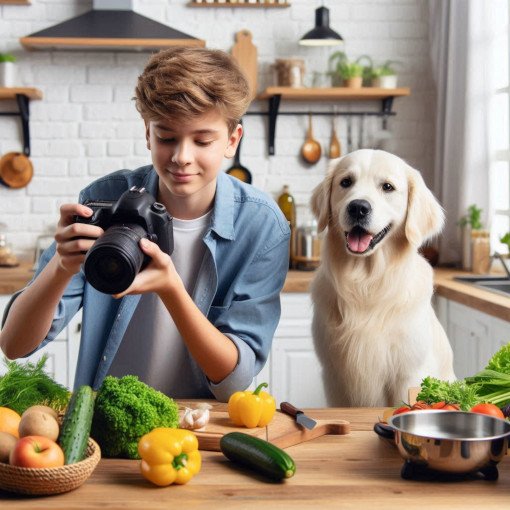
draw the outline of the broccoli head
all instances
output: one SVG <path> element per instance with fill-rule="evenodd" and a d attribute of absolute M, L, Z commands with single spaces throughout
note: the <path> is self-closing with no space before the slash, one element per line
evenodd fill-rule
<path fill-rule="evenodd" d="M 119 457 L 133 459 L 139 459 L 137 447 L 140 437 L 158 427 L 164 427 L 177 428 L 179 421 L 178 406 L 171 398 L 140 381 L 137 376 L 128 375 L 121 378 L 106 376 L 96 395 L 91 435 L 98 443 L 105 457 Z"/>

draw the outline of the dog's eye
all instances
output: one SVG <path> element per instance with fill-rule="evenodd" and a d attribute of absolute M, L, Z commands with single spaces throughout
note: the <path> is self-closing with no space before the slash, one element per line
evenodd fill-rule
<path fill-rule="evenodd" d="M 347 188 L 351 186 L 352 184 L 352 179 L 350 178 L 345 178 L 340 181 L 340 186 L 344 188 Z"/>
<path fill-rule="evenodd" d="M 388 192 L 394 191 L 396 189 L 390 183 L 386 182 L 382 184 L 382 187 L 383 191 Z"/>

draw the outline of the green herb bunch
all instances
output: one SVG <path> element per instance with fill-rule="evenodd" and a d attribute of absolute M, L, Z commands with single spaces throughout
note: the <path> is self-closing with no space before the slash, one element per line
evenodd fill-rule
<path fill-rule="evenodd" d="M 7 368 L 6 374 L 0 378 L 0 406 L 4 407 L 8 407 L 21 414 L 29 407 L 33 405 L 46 405 L 53 408 L 58 412 L 64 410 L 70 398 L 70 393 L 67 388 L 56 382 L 43 370 L 48 357 L 45 354 L 36 364 L 29 362 L 22 364 L 15 361 L 10 361 L 5 358 L 4 362 Z"/>

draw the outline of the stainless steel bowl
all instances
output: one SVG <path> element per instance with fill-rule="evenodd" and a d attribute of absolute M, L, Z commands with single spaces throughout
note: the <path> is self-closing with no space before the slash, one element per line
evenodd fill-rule
<path fill-rule="evenodd" d="M 486 478 L 495 479 L 499 475 L 496 466 L 506 453 L 510 431 L 510 423 L 501 419 L 481 414 L 455 411 L 442 411 L 425 410 L 400 414 L 390 418 L 389 425 L 395 430 L 395 442 L 402 457 L 406 460 L 402 472 L 403 478 L 412 478 L 415 468 L 426 468 L 441 472 L 459 474 L 481 471 Z"/>

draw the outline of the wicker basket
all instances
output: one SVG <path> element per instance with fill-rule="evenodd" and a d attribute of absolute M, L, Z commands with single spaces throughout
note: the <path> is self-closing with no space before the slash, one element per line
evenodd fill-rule
<path fill-rule="evenodd" d="M 70 491 L 82 485 L 93 472 L 101 457 L 100 447 L 93 439 L 89 438 L 87 450 L 85 459 L 80 462 L 59 467 L 49 468 L 29 468 L 13 466 L 0 463 L 0 489 L 20 494 L 33 495 L 46 495 L 57 494 Z"/>

